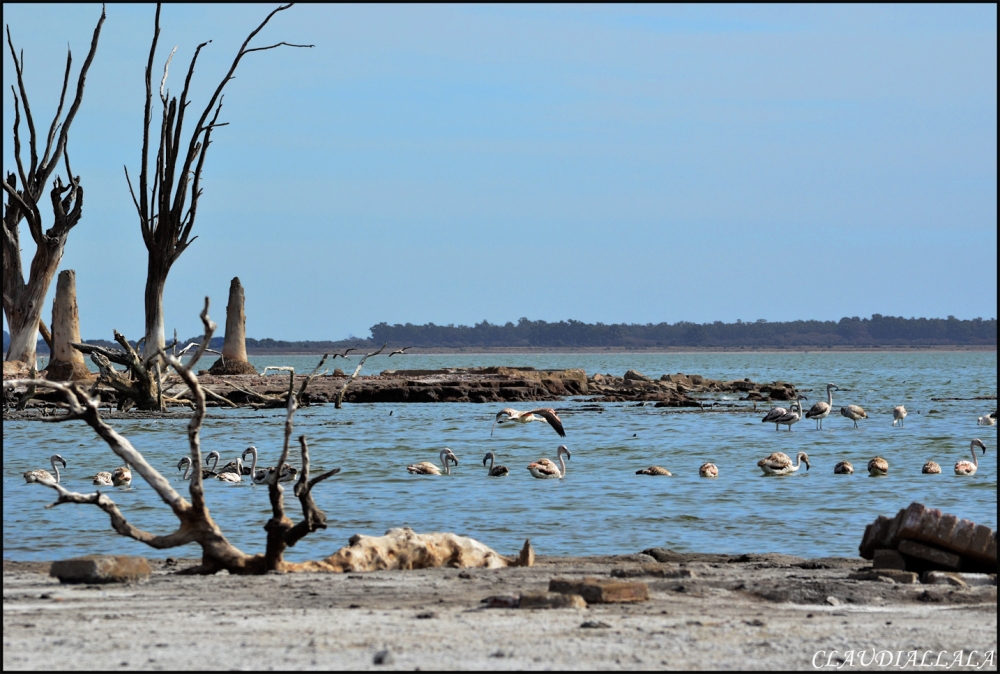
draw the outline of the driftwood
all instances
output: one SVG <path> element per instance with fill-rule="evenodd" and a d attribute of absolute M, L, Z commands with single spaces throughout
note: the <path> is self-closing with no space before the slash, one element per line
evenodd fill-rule
<path fill-rule="evenodd" d="M 116 391 L 119 400 L 118 409 L 125 411 L 133 404 L 140 410 L 148 411 L 152 410 L 163 411 L 165 403 L 189 404 L 185 401 L 163 396 L 163 388 L 159 360 L 155 357 L 143 358 L 138 349 L 138 344 L 134 348 L 123 335 L 115 329 L 113 338 L 122 348 L 118 350 L 113 350 L 94 345 L 72 342 L 71 346 L 82 353 L 90 355 L 92 361 L 99 369 L 99 382 L 106 384 Z M 111 363 L 116 363 L 127 368 L 125 373 L 114 369 Z"/>
<path fill-rule="evenodd" d="M 13 151 L 17 172 L 7 172 L 2 187 L 7 196 L 3 221 L 3 308 L 11 334 L 11 343 L 4 360 L 35 364 L 36 346 L 44 300 L 62 258 L 69 233 L 82 217 L 83 193 L 79 176 L 74 176 L 69 163 L 68 136 L 73 121 L 82 102 L 86 77 L 95 55 L 105 15 L 104 8 L 93 34 L 89 52 L 79 73 L 75 94 L 65 117 L 61 119 L 68 87 L 72 58 L 68 51 L 63 84 L 57 110 L 50 125 L 41 156 L 39 156 L 39 139 L 23 79 L 23 52 L 19 58 L 8 26 L 7 40 L 16 73 L 17 89 L 11 86 L 14 102 Z M 54 218 L 52 226 L 44 231 L 38 204 L 53 173 L 61 161 L 65 163 L 67 185 L 57 175 L 50 194 Z M 21 257 L 20 222 L 26 220 L 31 238 L 36 246 L 26 283 Z M 21 155 L 20 108 L 22 103 L 27 126 L 30 161 L 26 167 Z M 51 336 L 43 329 L 42 334 L 51 347 Z"/>

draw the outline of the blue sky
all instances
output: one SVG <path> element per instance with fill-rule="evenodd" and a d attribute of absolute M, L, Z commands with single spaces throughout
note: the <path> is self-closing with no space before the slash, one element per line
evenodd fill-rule
<path fill-rule="evenodd" d="M 872 315 L 996 317 L 997 295 L 997 6 L 831 6 L 383 6 L 301 5 L 276 15 L 253 44 L 311 43 L 315 49 L 280 49 L 248 55 L 227 87 L 221 121 L 208 156 L 194 242 L 172 269 L 165 294 L 166 323 L 183 337 L 198 334 L 201 298 L 210 295 L 217 323 L 223 324 L 229 279 L 239 275 L 247 291 L 248 335 L 284 339 L 331 339 L 366 335 L 374 323 L 501 323 L 521 318 L 613 322 L 828 319 Z M 71 162 L 86 191 L 83 220 L 71 233 L 62 267 L 76 269 L 83 337 L 107 339 L 115 328 L 132 338 L 141 336 L 146 255 L 122 167 L 137 176 L 142 134 L 143 74 L 153 27 L 154 5 L 111 5 L 70 141 Z M 204 105 L 244 39 L 273 5 L 165 5 L 154 73 L 177 44 L 167 87 L 178 94 L 195 45 L 210 38 L 194 77 L 192 110 Z M 55 108 L 68 41 L 78 69 L 100 11 L 100 5 L 5 5 L 4 20 L 25 57 L 28 94 L 39 127 L 47 128 Z M 12 166 L 12 99 L 8 85 L 4 99 L 4 170 Z M 14 82 L 10 53 L 4 48 L 4 83 Z"/>

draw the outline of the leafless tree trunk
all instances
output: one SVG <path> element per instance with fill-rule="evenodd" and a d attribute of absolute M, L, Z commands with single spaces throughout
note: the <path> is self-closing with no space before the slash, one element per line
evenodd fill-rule
<path fill-rule="evenodd" d="M 64 270 L 59 273 L 55 298 L 53 304 L 51 357 L 48 365 L 44 370 L 46 378 L 67 381 L 90 381 L 95 377 L 86 366 L 81 352 L 73 348 L 72 344 L 81 342 L 79 324 L 79 316 L 76 298 L 75 271 L 71 270 Z"/>
<path fill-rule="evenodd" d="M 143 239 L 148 251 L 147 278 L 145 292 L 145 335 L 144 358 L 155 356 L 164 346 L 163 292 L 168 274 L 173 264 L 196 237 L 191 237 L 201 193 L 200 182 L 213 128 L 227 124 L 218 122 L 224 86 L 231 80 L 242 58 L 252 52 L 272 49 L 280 46 L 309 47 L 314 45 L 295 45 L 283 42 L 264 47 L 248 48 L 250 42 L 276 13 L 289 8 L 291 4 L 283 5 L 272 11 L 244 42 L 229 69 L 203 110 L 185 148 L 181 138 L 189 88 L 199 53 L 209 42 L 199 44 L 195 51 L 186 76 L 180 100 L 169 95 L 165 88 L 172 52 L 166 61 L 159 89 L 162 113 L 155 166 L 149 167 L 150 133 L 153 100 L 152 71 L 159 34 L 160 5 L 158 3 L 155 18 L 155 26 L 145 74 L 146 94 L 143 139 L 138 197 L 134 191 L 126 169 L 126 176 L 139 217 Z"/>
<path fill-rule="evenodd" d="M 68 51 L 64 80 L 57 110 L 50 127 L 42 156 L 38 155 L 39 140 L 26 91 L 23 74 L 23 51 L 20 57 L 14 48 L 9 26 L 7 30 L 7 40 L 17 76 L 17 90 L 12 86 L 15 111 L 13 130 L 13 143 L 17 172 L 7 171 L 3 187 L 7 195 L 3 223 L 3 307 L 11 333 L 11 344 L 4 360 L 25 362 L 30 368 L 34 366 L 39 324 L 45 296 L 63 254 L 69 232 L 79 221 L 82 214 L 83 190 L 70 168 L 67 146 L 69 130 L 82 101 L 86 76 L 95 55 L 105 15 L 104 9 L 94 31 L 90 49 L 79 74 L 75 96 L 65 118 L 60 122 L 68 85 L 72 59 Z M 38 203 L 49 180 L 60 160 L 65 160 L 68 184 L 64 185 L 57 176 L 50 194 L 54 215 L 53 227 L 44 231 Z M 20 251 L 19 228 L 21 219 L 27 219 L 30 234 L 36 246 L 27 281 L 25 283 Z M 20 107 L 22 102 L 29 134 L 30 162 L 26 168 L 21 156 Z"/>
<path fill-rule="evenodd" d="M 242 375 L 249 374 L 256 375 L 257 371 L 248 361 L 246 349 L 246 318 L 244 310 L 245 299 L 244 290 L 238 277 L 234 277 L 231 282 L 226 318 L 226 327 L 224 341 L 221 356 L 209 369 L 209 373 L 215 375 Z"/>

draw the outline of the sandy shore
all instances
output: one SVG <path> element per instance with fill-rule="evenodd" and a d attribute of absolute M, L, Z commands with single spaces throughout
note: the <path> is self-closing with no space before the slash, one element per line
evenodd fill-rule
<path fill-rule="evenodd" d="M 861 559 L 804 560 L 782 555 L 687 555 L 683 561 L 654 565 L 661 570 L 690 569 L 693 578 L 634 577 L 649 584 L 651 600 L 636 604 L 593 605 L 586 609 L 486 609 L 480 601 L 488 596 L 545 590 L 552 577 L 608 576 L 613 569 L 640 570 L 654 561 L 643 554 L 616 557 L 540 558 L 534 568 L 399 571 L 358 574 L 288 574 L 248 578 L 231 576 L 193 577 L 171 575 L 191 561 L 169 566 L 155 560 L 153 577 L 144 583 L 100 586 L 61 585 L 47 575 L 47 564 L 4 562 L 4 669 L 190 669 L 194 668 L 283 669 L 598 669 L 813 668 L 813 662 L 834 664 L 849 650 L 901 651 L 904 663 L 910 651 L 948 654 L 945 662 L 953 662 L 955 650 L 981 664 L 983 651 L 997 651 L 996 586 L 961 588 L 847 580 L 849 572 L 868 565 Z M 376 652 L 389 651 L 389 665 L 372 664 Z"/>

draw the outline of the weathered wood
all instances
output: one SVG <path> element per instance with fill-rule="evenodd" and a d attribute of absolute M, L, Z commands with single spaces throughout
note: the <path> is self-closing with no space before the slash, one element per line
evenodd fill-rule
<path fill-rule="evenodd" d="M 226 318 L 226 329 L 221 356 L 209 369 L 209 373 L 215 375 L 236 375 L 257 374 L 256 369 L 249 363 L 246 350 L 246 318 L 244 309 L 245 299 L 244 290 L 238 277 L 234 277 L 231 282 Z"/>
<path fill-rule="evenodd" d="M 80 342 L 79 315 L 76 297 L 75 270 L 63 270 L 58 276 L 56 292 L 53 305 L 51 359 L 44 371 L 46 378 L 67 381 L 92 381 L 94 377 L 85 364 L 82 352 L 73 348 L 71 344 Z"/>

